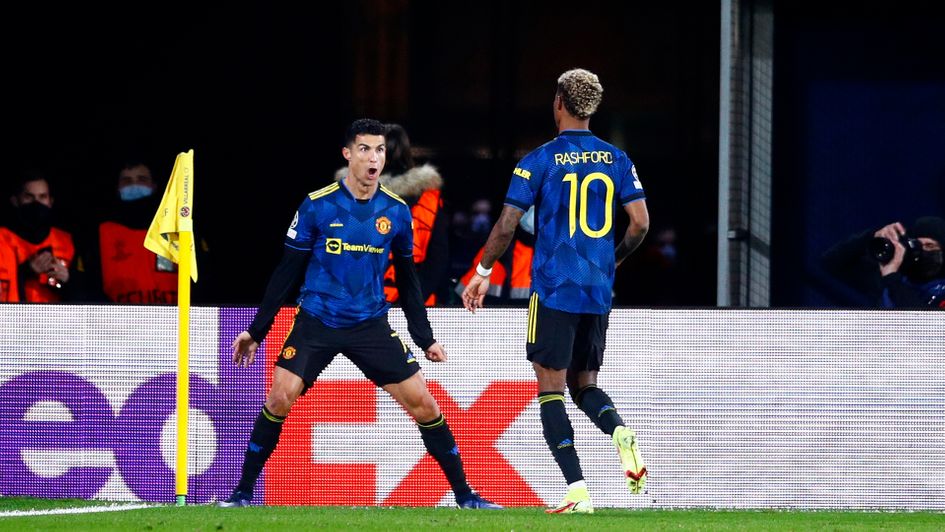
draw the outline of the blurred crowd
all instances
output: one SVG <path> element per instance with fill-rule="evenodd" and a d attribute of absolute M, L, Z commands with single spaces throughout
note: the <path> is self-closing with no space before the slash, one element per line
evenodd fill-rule
<path fill-rule="evenodd" d="M 101 204 L 81 209 L 83 220 L 70 219 L 57 208 L 56 185 L 40 169 L 22 169 L 5 192 L 8 199 L 0 210 L 0 303 L 60 303 L 177 304 L 177 265 L 146 250 L 141 243 L 159 204 L 167 177 L 156 173 L 152 162 L 133 156 L 116 162 Z M 461 306 L 460 295 L 475 267 L 502 205 L 487 198 L 448 198 L 443 194 L 445 179 L 433 164 L 416 161 L 406 130 L 391 123 L 387 140 L 387 161 L 381 183 L 408 202 L 414 219 L 414 257 L 427 306 Z M 685 253 L 679 249 L 674 226 L 657 226 L 641 249 L 630 258 L 617 277 L 626 277 L 625 290 L 614 295 L 618 305 L 687 305 Z M 534 236 L 533 216 L 527 212 L 516 232 L 514 243 L 493 270 L 487 305 L 526 305 L 529 294 Z M 202 281 L 194 285 L 192 299 L 195 304 L 217 304 L 221 299 L 213 270 L 239 256 L 244 250 L 213 249 L 198 229 L 196 250 Z M 387 300 L 396 303 L 398 296 L 392 267 L 385 278 Z M 344 167 L 334 179 L 344 178 Z M 263 279 L 249 282 L 263 286 Z"/>
<path fill-rule="evenodd" d="M 143 239 L 159 204 L 166 178 L 158 178 L 147 161 L 133 156 L 116 164 L 106 202 L 83 211 L 91 214 L 85 220 L 63 220 L 56 204 L 56 189 L 42 170 L 22 169 L 11 184 L 0 212 L 0 303 L 78 303 L 177 304 L 177 265 L 143 248 Z M 427 306 L 461 306 L 460 295 L 474 271 L 501 206 L 481 197 L 459 207 L 443 195 L 444 179 L 434 165 L 415 162 L 405 130 L 393 124 L 388 142 L 388 161 L 382 183 L 409 203 L 414 219 L 414 256 Z M 899 308 L 945 308 L 945 268 L 942 264 L 942 244 L 945 239 L 945 219 L 927 215 L 906 226 L 898 221 L 857 234 L 825 251 L 821 268 L 851 290 L 844 306 Z M 639 250 L 631 256 L 618 273 L 614 296 L 616 304 L 632 306 L 692 306 L 692 270 L 685 246 L 681 249 L 676 226 L 657 223 Z M 487 306 L 527 305 L 534 238 L 534 218 L 527 212 L 515 233 L 514 242 L 493 269 Z M 218 304 L 213 268 L 241 252 L 215 249 L 212 257 L 207 239 L 197 234 L 197 254 L 203 279 L 193 287 L 194 304 Z M 386 294 L 389 301 L 398 302 L 392 267 L 386 275 Z M 335 179 L 343 178 L 345 169 L 340 169 Z"/>

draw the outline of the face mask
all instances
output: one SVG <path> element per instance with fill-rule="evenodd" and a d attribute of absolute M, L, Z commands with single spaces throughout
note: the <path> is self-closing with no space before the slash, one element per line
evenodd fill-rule
<path fill-rule="evenodd" d="M 151 195 L 153 191 L 152 188 L 145 185 L 134 184 L 132 185 L 128 185 L 119 189 L 119 193 L 122 201 L 133 201 L 147 197 Z"/>
<path fill-rule="evenodd" d="M 471 227 L 474 232 L 488 232 L 489 230 L 491 221 L 488 214 L 484 213 L 478 213 L 473 216 L 471 223 Z"/>
<path fill-rule="evenodd" d="M 922 251 L 915 263 L 911 265 L 908 272 L 908 276 L 914 280 L 921 282 L 925 282 L 938 277 L 942 269 L 943 261 L 943 250 L 935 251 Z"/>
<path fill-rule="evenodd" d="M 16 214 L 18 223 L 17 232 L 20 236 L 33 243 L 38 243 L 45 239 L 51 229 L 52 208 L 36 201 L 19 206 L 16 210 Z"/>

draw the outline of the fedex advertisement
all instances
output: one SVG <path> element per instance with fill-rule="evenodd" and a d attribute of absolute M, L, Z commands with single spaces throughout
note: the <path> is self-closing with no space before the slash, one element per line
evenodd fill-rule
<path fill-rule="evenodd" d="M 940 508 L 945 506 L 945 345 L 942 313 L 616 309 L 613 313 L 600 385 L 612 397 L 625 422 L 637 432 L 650 477 L 646 495 L 629 495 L 611 440 L 569 401 L 576 446 L 592 497 L 597 507 L 675 507 Z M 174 501 L 176 338 L 175 307 L 0 305 L 0 494 L 165 502 Z M 413 420 L 341 355 L 292 409 L 277 447 L 257 485 L 254 502 L 261 504 L 427 506 L 454 504 L 448 484 L 433 459 L 426 454 Z M 526 309 L 486 309 L 471 315 L 460 309 L 432 309 L 431 323 L 449 358 L 437 365 L 418 356 L 428 383 L 456 437 L 470 484 L 487 498 L 508 506 L 553 505 L 564 495 L 565 483 L 542 437 L 534 374 L 524 355 Z M 191 312 L 189 463 L 189 503 L 203 503 L 227 497 L 237 482 L 249 433 L 266 397 L 274 361 L 291 326 L 293 309 L 284 309 L 249 369 L 232 366 L 230 342 L 251 321 L 255 308 L 194 308 Z M 404 316 L 395 308 L 389 317 L 393 327 L 407 337 Z"/>

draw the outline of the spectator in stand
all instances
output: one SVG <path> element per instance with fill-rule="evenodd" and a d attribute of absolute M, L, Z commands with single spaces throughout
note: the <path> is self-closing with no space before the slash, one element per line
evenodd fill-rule
<path fill-rule="evenodd" d="M 50 303 L 68 299 L 67 288 L 72 275 L 70 269 L 75 253 L 73 239 L 69 232 L 53 226 L 53 210 L 54 200 L 49 183 L 43 174 L 34 170 L 23 172 L 16 182 L 10 198 L 13 211 L 8 227 L 0 227 L 0 302 L 15 302 Z"/>
<path fill-rule="evenodd" d="M 112 203 L 104 219 L 93 230 L 88 232 L 81 248 L 83 269 L 81 299 L 85 301 L 104 301 L 128 304 L 177 304 L 178 265 L 142 247 L 145 235 L 160 204 L 162 187 L 158 187 L 150 165 L 141 158 L 129 158 L 124 161 L 118 170 Z M 208 249 L 205 239 L 199 238 L 197 245 L 198 253 L 206 253 Z M 196 298 L 198 288 L 207 287 L 204 281 L 193 289 Z"/>

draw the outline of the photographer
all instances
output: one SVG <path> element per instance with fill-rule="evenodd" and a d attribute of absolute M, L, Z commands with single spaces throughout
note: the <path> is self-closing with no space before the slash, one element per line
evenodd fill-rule
<path fill-rule="evenodd" d="M 822 257 L 822 263 L 825 270 L 837 278 L 865 295 L 873 304 L 886 308 L 908 308 L 945 309 L 945 273 L 942 247 L 945 242 L 945 220 L 938 217 L 921 217 L 907 230 L 899 221 L 889 224 L 877 230 L 871 230 L 855 236 L 830 248 Z"/>

